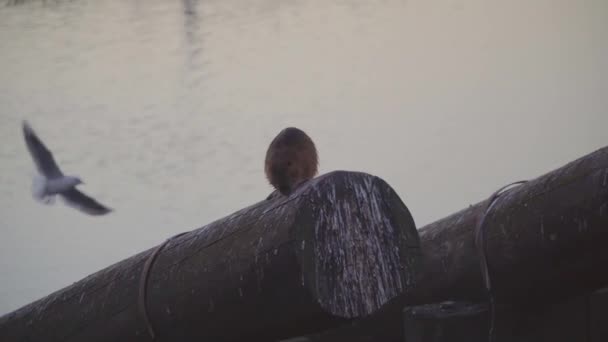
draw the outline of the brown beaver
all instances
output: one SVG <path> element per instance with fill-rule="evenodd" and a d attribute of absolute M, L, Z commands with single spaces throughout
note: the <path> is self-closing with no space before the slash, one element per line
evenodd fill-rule
<path fill-rule="evenodd" d="M 299 129 L 294 127 L 289 127 L 282 130 L 273 140 L 270 144 L 266 154 L 265 163 L 265 173 L 267 178 L 271 185 L 283 195 L 288 195 L 299 185 L 303 182 L 313 178 L 317 174 L 318 168 L 318 157 L 316 148 L 312 140 L 306 133 Z"/>

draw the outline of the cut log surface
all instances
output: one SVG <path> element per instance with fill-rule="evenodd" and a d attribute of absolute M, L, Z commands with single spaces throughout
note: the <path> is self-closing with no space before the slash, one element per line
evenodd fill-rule
<path fill-rule="evenodd" d="M 420 253 L 418 235 L 411 215 L 396 193 L 382 179 L 363 173 L 337 171 L 316 178 L 300 187 L 292 196 L 266 200 L 168 242 L 158 256 L 150 272 L 147 299 L 148 312 L 159 341 L 240 341 L 244 339 L 270 341 L 301 335 L 337 326 L 354 319 L 371 315 L 392 299 L 409 291 L 414 285 L 414 274 Z M 0 341 L 150 341 L 145 325 L 137 307 L 138 285 L 143 264 L 154 250 L 150 249 L 98 272 L 66 288 L 0 318 Z"/>

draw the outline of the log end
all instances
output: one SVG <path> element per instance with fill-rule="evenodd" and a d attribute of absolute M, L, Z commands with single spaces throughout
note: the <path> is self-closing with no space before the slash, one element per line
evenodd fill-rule
<path fill-rule="evenodd" d="M 356 318 L 372 314 L 394 297 L 399 296 L 413 287 L 415 265 L 419 258 L 419 237 L 411 214 L 394 190 L 382 179 L 365 173 L 337 171 L 316 178 L 298 190 L 298 197 L 304 200 L 300 208 L 295 231 L 295 244 L 302 268 L 302 284 L 308 288 L 324 310 L 337 317 Z"/>

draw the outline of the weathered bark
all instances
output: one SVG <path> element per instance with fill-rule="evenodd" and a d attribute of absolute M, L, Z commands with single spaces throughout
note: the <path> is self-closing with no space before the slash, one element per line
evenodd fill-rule
<path fill-rule="evenodd" d="M 525 184 L 514 188 L 501 195 L 485 219 L 487 258 L 494 291 L 499 301 L 515 304 L 553 302 L 567 296 L 591 291 L 608 284 L 608 273 L 603 271 L 608 263 L 608 177 L 608 146 Z M 483 293 L 479 261 L 474 242 L 474 232 L 478 217 L 486 211 L 487 201 L 483 202 L 424 227 L 419 231 L 423 256 L 423 265 L 417 279 L 417 289 L 402 298 L 410 304 L 420 304 L 453 299 L 462 300 L 483 298 Z"/>
<path fill-rule="evenodd" d="M 485 220 L 487 255 L 490 274 L 499 310 L 497 318 L 497 336 L 500 340 L 519 341 L 510 337 L 522 334 L 521 329 L 529 328 L 527 313 L 532 309 L 537 313 L 547 307 L 608 285 L 608 180 L 608 146 L 520 186 L 507 191 L 500 196 Z M 309 341 L 401 341 L 405 338 L 402 315 L 396 308 L 451 300 L 483 303 L 486 299 L 480 271 L 480 263 L 474 239 L 477 221 L 489 205 L 486 200 L 424 227 L 419 230 L 423 259 L 416 277 L 415 289 L 398 297 L 380 311 L 392 310 L 388 316 L 378 317 L 379 313 L 340 328 L 302 337 Z M 462 333 L 470 332 L 468 340 L 474 341 L 479 332 L 464 324 Z M 481 331 L 487 332 L 487 325 L 475 323 Z"/>
<path fill-rule="evenodd" d="M 310 181 L 290 196 L 264 201 L 170 241 L 160 253 L 150 272 L 147 301 L 150 316 L 159 341 L 238 341 L 243 340 L 270 341 L 326 329 L 374 313 L 388 301 L 408 291 L 413 284 L 414 263 L 419 255 L 419 241 L 412 217 L 395 192 L 382 179 L 361 173 L 333 172 Z M 0 318 L 0 341 L 150 341 L 142 320 L 137 311 L 138 284 L 143 264 L 153 250 L 148 250 L 98 272 L 66 288 Z"/>

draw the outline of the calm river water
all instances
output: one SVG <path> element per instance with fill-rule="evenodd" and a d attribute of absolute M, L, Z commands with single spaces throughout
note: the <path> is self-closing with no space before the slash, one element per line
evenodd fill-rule
<path fill-rule="evenodd" d="M 27 0 L 0 9 L 0 314 L 13 310 L 117 261 L 155 245 L 175 233 L 199 227 L 264 198 L 271 191 L 263 176 L 262 164 L 267 144 L 282 127 L 294 125 L 307 131 L 319 147 L 322 173 L 338 169 L 365 171 L 382 177 L 397 190 L 420 226 L 477 202 L 508 181 L 534 177 L 608 144 L 608 1 L 588 0 L 487 1 L 483 0 L 402 1 L 384 0 L 266 0 L 262 1 L 210 0 Z M 65 172 L 83 175 L 85 191 L 116 210 L 106 217 L 89 217 L 63 205 L 45 206 L 32 200 L 30 185 L 34 169 L 21 135 L 20 121 L 26 118 L 51 149 Z"/>

